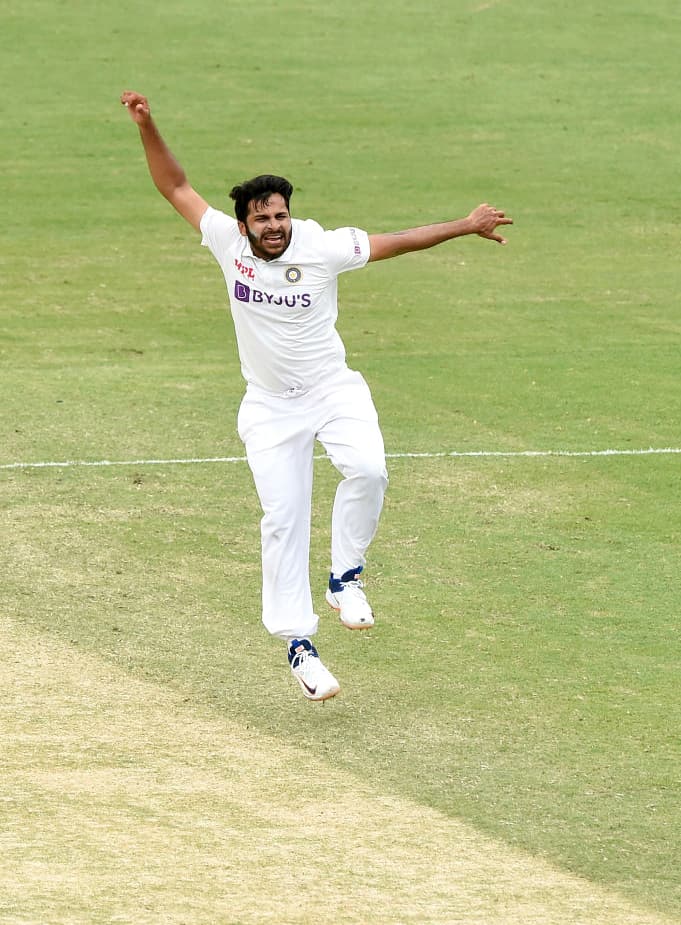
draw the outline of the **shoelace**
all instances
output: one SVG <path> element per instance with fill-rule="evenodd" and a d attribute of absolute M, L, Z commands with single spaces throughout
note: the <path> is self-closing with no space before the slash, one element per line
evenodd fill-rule
<path fill-rule="evenodd" d="M 292 668 L 297 671 L 305 672 L 314 666 L 309 664 L 310 660 L 316 657 L 313 653 L 307 650 L 305 650 L 293 659 Z"/>
<path fill-rule="evenodd" d="M 350 590 L 354 594 L 364 599 L 365 595 L 362 589 L 363 587 L 363 582 L 359 579 L 354 579 L 354 580 L 343 582 L 343 591 Z"/>

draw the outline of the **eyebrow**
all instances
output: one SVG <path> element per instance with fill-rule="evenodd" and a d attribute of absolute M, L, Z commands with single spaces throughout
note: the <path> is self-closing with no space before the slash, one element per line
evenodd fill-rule
<path fill-rule="evenodd" d="M 264 217 L 268 217 L 269 213 L 264 211 L 255 211 L 251 214 L 253 218 Z M 276 217 L 283 216 L 288 216 L 289 214 L 288 210 L 282 209 L 275 213 L 274 213 Z"/>

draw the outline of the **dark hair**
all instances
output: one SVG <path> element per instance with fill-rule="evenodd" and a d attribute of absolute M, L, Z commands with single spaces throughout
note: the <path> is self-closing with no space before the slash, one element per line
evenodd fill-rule
<path fill-rule="evenodd" d="M 290 182 L 282 177 L 270 175 L 261 175 L 233 187 L 229 195 L 235 201 L 235 213 L 238 221 L 245 223 L 250 202 L 254 202 L 256 206 L 263 204 L 274 193 L 280 194 L 284 199 L 288 210 L 293 188 Z"/>

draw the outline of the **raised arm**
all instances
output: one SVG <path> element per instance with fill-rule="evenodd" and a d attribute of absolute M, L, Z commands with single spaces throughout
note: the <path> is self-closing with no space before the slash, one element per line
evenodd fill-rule
<path fill-rule="evenodd" d="M 474 234 L 505 245 L 507 240 L 495 232 L 499 225 L 508 225 L 513 223 L 511 218 L 506 217 L 505 213 L 485 203 L 480 205 L 465 218 L 418 227 L 398 232 L 369 235 L 371 252 L 369 261 L 377 261 L 428 248 L 458 237 Z"/>
<path fill-rule="evenodd" d="M 125 91 L 121 97 L 121 103 L 127 108 L 133 122 L 137 123 L 151 176 L 158 190 L 195 229 L 199 232 L 201 219 L 209 204 L 190 186 L 184 171 L 167 146 L 154 123 L 147 98 L 134 91 Z"/>

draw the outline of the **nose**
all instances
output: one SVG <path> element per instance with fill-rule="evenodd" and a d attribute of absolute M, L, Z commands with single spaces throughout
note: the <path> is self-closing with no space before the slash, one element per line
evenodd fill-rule
<path fill-rule="evenodd" d="M 283 232 L 283 224 L 280 219 L 275 218 L 271 218 L 268 222 L 266 227 L 263 232 L 266 234 L 279 234 Z"/>

